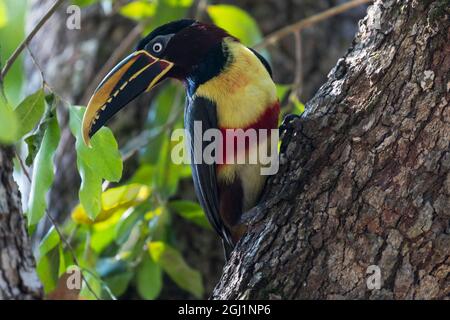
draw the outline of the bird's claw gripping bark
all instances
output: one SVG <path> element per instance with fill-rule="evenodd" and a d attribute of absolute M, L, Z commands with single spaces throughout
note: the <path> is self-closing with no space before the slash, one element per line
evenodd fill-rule
<path fill-rule="evenodd" d="M 279 130 L 280 140 L 281 138 L 282 142 L 280 149 L 280 154 L 285 153 L 286 146 L 287 146 L 289 141 L 285 141 L 286 139 L 296 127 L 294 123 L 296 119 L 302 118 L 298 115 L 294 114 L 289 114 L 284 117 L 284 118 L 281 125 L 280 124 Z"/>
<path fill-rule="evenodd" d="M 281 137 L 287 130 L 292 129 L 293 126 L 292 125 L 295 120 L 300 118 L 300 116 L 295 114 L 289 114 L 285 116 L 279 128 L 280 134 Z"/>

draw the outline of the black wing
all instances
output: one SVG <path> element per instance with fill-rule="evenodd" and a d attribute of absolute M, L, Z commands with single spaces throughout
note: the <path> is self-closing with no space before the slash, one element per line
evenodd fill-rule
<path fill-rule="evenodd" d="M 196 155 L 194 145 L 197 141 L 197 146 L 201 146 L 201 150 L 197 150 L 197 157 L 202 155 L 205 147 L 212 142 L 203 142 L 201 136 L 194 136 L 194 124 L 196 120 L 202 123 L 202 130 L 201 135 L 207 130 L 213 128 L 218 128 L 217 122 L 216 105 L 208 99 L 197 97 L 192 100 L 188 99 L 187 105 L 185 109 L 185 116 L 184 120 L 186 129 L 189 135 L 188 142 L 188 146 L 191 157 L 191 164 L 194 186 L 199 201 L 210 223 L 215 230 L 224 240 L 230 244 L 232 243 L 229 233 L 222 221 L 219 212 L 219 204 L 215 164 L 207 164 L 203 161 L 196 163 Z"/>
<path fill-rule="evenodd" d="M 252 48 L 249 48 L 256 56 L 261 62 L 265 67 L 271 77 L 273 76 L 272 74 L 272 70 L 270 64 L 268 62 L 262 55 Z"/>

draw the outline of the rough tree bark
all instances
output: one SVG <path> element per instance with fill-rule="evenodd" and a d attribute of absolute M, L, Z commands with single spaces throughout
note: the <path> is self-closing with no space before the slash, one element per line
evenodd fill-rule
<path fill-rule="evenodd" d="M 450 293 L 450 109 L 448 105 L 450 85 L 450 36 L 449 1 L 379 0 L 370 8 L 350 49 L 330 73 L 327 81 L 307 105 L 305 115 L 291 123 L 283 140 L 285 151 L 281 156 L 280 172 L 270 182 L 266 191 L 268 200 L 258 207 L 256 217 L 251 221 L 248 234 L 241 240 L 226 267 L 223 275 L 212 296 L 216 299 L 257 298 L 307 299 L 366 298 L 425 299 L 448 298 Z M 381 268 L 381 290 L 368 290 L 366 270 L 371 264 Z"/>
<path fill-rule="evenodd" d="M 26 229 L 25 219 L 22 213 L 20 193 L 12 175 L 13 169 L 13 149 L 9 147 L 0 147 L 0 300 L 11 299 L 37 299 L 42 298 L 42 288 L 35 271 L 35 263 Z"/>

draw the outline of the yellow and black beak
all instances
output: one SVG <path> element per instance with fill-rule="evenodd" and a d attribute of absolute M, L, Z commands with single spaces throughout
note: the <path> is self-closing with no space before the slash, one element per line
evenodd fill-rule
<path fill-rule="evenodd" d="M 117 112 L 144 91 L 148 91 L 163 79 L 166 74 L 174 65 L 172 62 L 154 57 L 144 50 L 140 50 L 133 53 L 116 65 L 101 82 L 95 91 L 88 104 L 83 119 L 82 127 L 83 139 L 86 145 L 90 145 L 90 138 Z"/>

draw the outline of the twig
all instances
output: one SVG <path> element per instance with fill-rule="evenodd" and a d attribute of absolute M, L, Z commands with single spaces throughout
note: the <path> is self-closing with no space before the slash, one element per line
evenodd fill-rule
<path fill-rule="evenodd" d="M 101 278 L 90 270 L 86 268 L 79 268 L 82 270 L 88 273 L 98 281 L 100 282 L 102 286 L 108 294 L 112 300 L 117 300 L 117 299 L 108 286 Z"/>
<path fill-rule="evenodd" d="M 28 181 L 31 184 L 32 181 L 24 163 L 22 159 L 15 148 L 14 147 L 14 152 L 19 162 L 20 166 Z"/>
<path fill-rule="evenodd" d="M 0 97 L 6 105 L 7 103 L 8 105 L 8 99 L 7 99 L 3 84 L 1 80 L 1 77 L 0 79 Z M 0 67 L 1 69 L 1 64 Z"/>
<path fill-rule="evenodd" d="M 293 24 L 284 27 L 266 36 L 263 41 L 259 43 L 254 46 L 255 49 L 260 49 L 275 43 L 281 39 L 292 33 L 299 31 L 305 28 L 313 25 L 321 21 L 325 20 L 329 18 L 345 12 L 360 5 L 368 3 L 374 0 L 353 0 L 334 7 L 319 13 L 307 18 L 301 20 Z"/>
<path fill-rule="evenodd" d="M 45 80 L 45 76 L 43 70 L 43 69 L 38 62 L 34 54 L 31 50 L 27 44 L 27 49 L 30 55 L 32 61 L 39 73 L 40 73 L 42 80 L 43 87 L 46 88 L 52 93 L 64 104 L 68 106 L 69 106 L 73 105 L 68 100 L 61 95 L 57 93 L 53 87 Z"/>
<path fill-rule="evenodd" d="M 4 67 L 0 75 L 0 82 L 2 82 L 10 68 L 15 61 L 23 50 L 45 23 L 53 14 L 62 3 L 65 0 L 57 0 L 49 9 L 33 29 L 28 35 L 20 44 L 15 50 L 10 57 L 6 62 Z"/>
<path fill-rule="evenodd" d="M 42 82 L 42 86 L 44 86 L 47 84 L 45 78 L 44 73 L 42 69 L 38 63 L 28 44 L 26 44 L 26 47 L 29 54 L 33 63 L 40 74 Z"/>
<path fill-rule="evenodd" d="M 3 82 L 1 77 L 0 79 L 0 97 L 3 101 L 2 102 L 6 103 L 4 104 L 8 104 L 8 100 L 5 92 Z M 0 71 L 2 68 L 2 64 L 1 62 L 2 58 L 1 53 L 0 56 Z"/>
<path fill-rule="evenodd" d="M 294 33 L 295 41 L 295 52 L 296 70 L 294 82 L 292 86 L 290 97 L 289 97 L 291 101 L 296 98 L 299 100 L 300 93 L 299 91 L 303 89 L 303 76 L 302 53 L 302 49 L 301 30 L 298 31 Z"/>
<path fill-rule="evenodd" d="M 76 266 L 81 270 L 85 270 L 80 265 L 75 253 L 74 249 L 61 232 L 57 223 L 50 214 L 47 209 L 45 211 L 46 215 L 54 227 L 56 232 L 57 232 L 61 240 L 68 249 Z M 83 275 L 82 279 L 84 282 L 87 288 L 93 295 L 98 301 L 101 298 L 97 295 Z"/>

